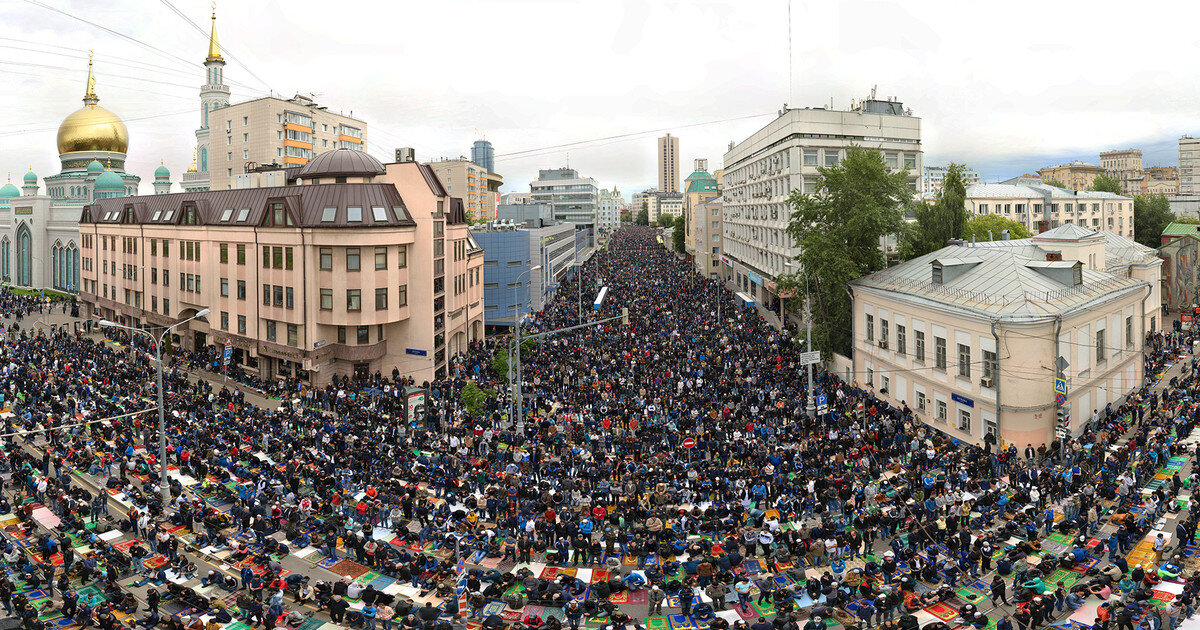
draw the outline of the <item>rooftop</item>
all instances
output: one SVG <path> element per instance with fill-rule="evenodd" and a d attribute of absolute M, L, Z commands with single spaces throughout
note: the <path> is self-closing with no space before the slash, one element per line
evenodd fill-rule
<path fill-rule="evenodd" d="M 1097 191 L 1075 191 L 1041 183 L 1031 183 L 1035 181 L 1025 178 L 1018 178 L 1019 183 L 989 183 L 971 184 L 966 187 L 966 199 L 979 198 L 985 199 L 1000 198 L 1026 199 L 1035 198 L 1044 198 L 1047 193 L 1053 198 L 1068 201 L 1072 199 L 1114 199 L 1131 200 L 1132 198 L 1107 192 Z"/>

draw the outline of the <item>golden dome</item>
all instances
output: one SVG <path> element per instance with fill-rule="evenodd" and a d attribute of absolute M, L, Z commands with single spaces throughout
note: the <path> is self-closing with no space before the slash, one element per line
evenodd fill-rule
<path fill-rule="evenodd" d="M 88 151 L 104 151 L 120 153 L 126 153 L 128 146 L 128 132 L 123 122 L 114 114 L 96 104 L 90 104 L 69 115 L 59 127 L 57 137 L 57 146 L 60 154 Z"/>
<path fill-rule="evenodd" d="M 119 117 L 98 105 L 99 99 L 95 92 L 95 83 L 92 72 L 92 63 L 90 58 L 86 91 L 83 100 L 85 106 L 71 114 L 62 122 L 58 130 L 57 139 L 58 150 L 60 154 L 75 152 L 102 151 L 126 153 L 128 146 L 128 131 Z"/>

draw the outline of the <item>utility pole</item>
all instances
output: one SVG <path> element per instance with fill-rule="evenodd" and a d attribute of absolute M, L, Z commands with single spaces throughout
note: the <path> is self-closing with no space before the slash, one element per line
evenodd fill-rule
<path fill-rule="evenodd" d="M 816 413 L 815 400 L 816 396 L 813 383 L 813 366 L 810 362 L 807 367 L 808 392 L 807 401 L 807 415 L 810 419 L 815 418 Z M 806 283 L 805 316 L 807 328 L 806 338 L 807 346 L 807 351 L 813 351 L 811 320 L 811 302 Z"/>

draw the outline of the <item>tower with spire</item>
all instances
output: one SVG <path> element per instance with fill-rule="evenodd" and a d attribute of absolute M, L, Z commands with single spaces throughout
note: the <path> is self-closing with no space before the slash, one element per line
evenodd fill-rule
<path fill-rule="evenodd" d="M 209 169 L 209 160 L 211 136 L 209 123 L 212 112 L 229 105 L 230 89 L 224 82 L 223 73 L 225 62 L 221 54 L 216 25 L 215 7 L 212 14 L 212 22 L 208 52 L 204 62 L 206 73 L 206 80 L 200 90 L 201 106 L 201 126 L 196 130 L 197 150 L 197 171 L 185 174 L 183 184 L 185 190 L 192 191 L 208 190 L 210 182 Z"/>

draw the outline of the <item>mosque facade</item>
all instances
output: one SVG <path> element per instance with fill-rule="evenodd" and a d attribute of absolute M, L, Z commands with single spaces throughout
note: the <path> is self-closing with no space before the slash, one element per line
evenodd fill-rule
<path fill-rule="evenodd" d="M 56 290 L 67 293 L 77 293 L 80 282 L 80 257 L 79 222 L 84 205 L 100 199 L 137 195 L 140 177 L 124 172 L 129 139 L 127 127 L 118 116 L 99 105 L 92 65 L 90 60 L 82 107 L 65 118 L 58 129 L 57 142 L 60 164 L 60 173 L 39 178 L 32 168 L 24 176 L 19 188 L 10 181 L 0 189 L 0 283 L 7 287 Z M 155 172 L 155 192 L 169 192 L 170 174 L 164 166 Z"/>

